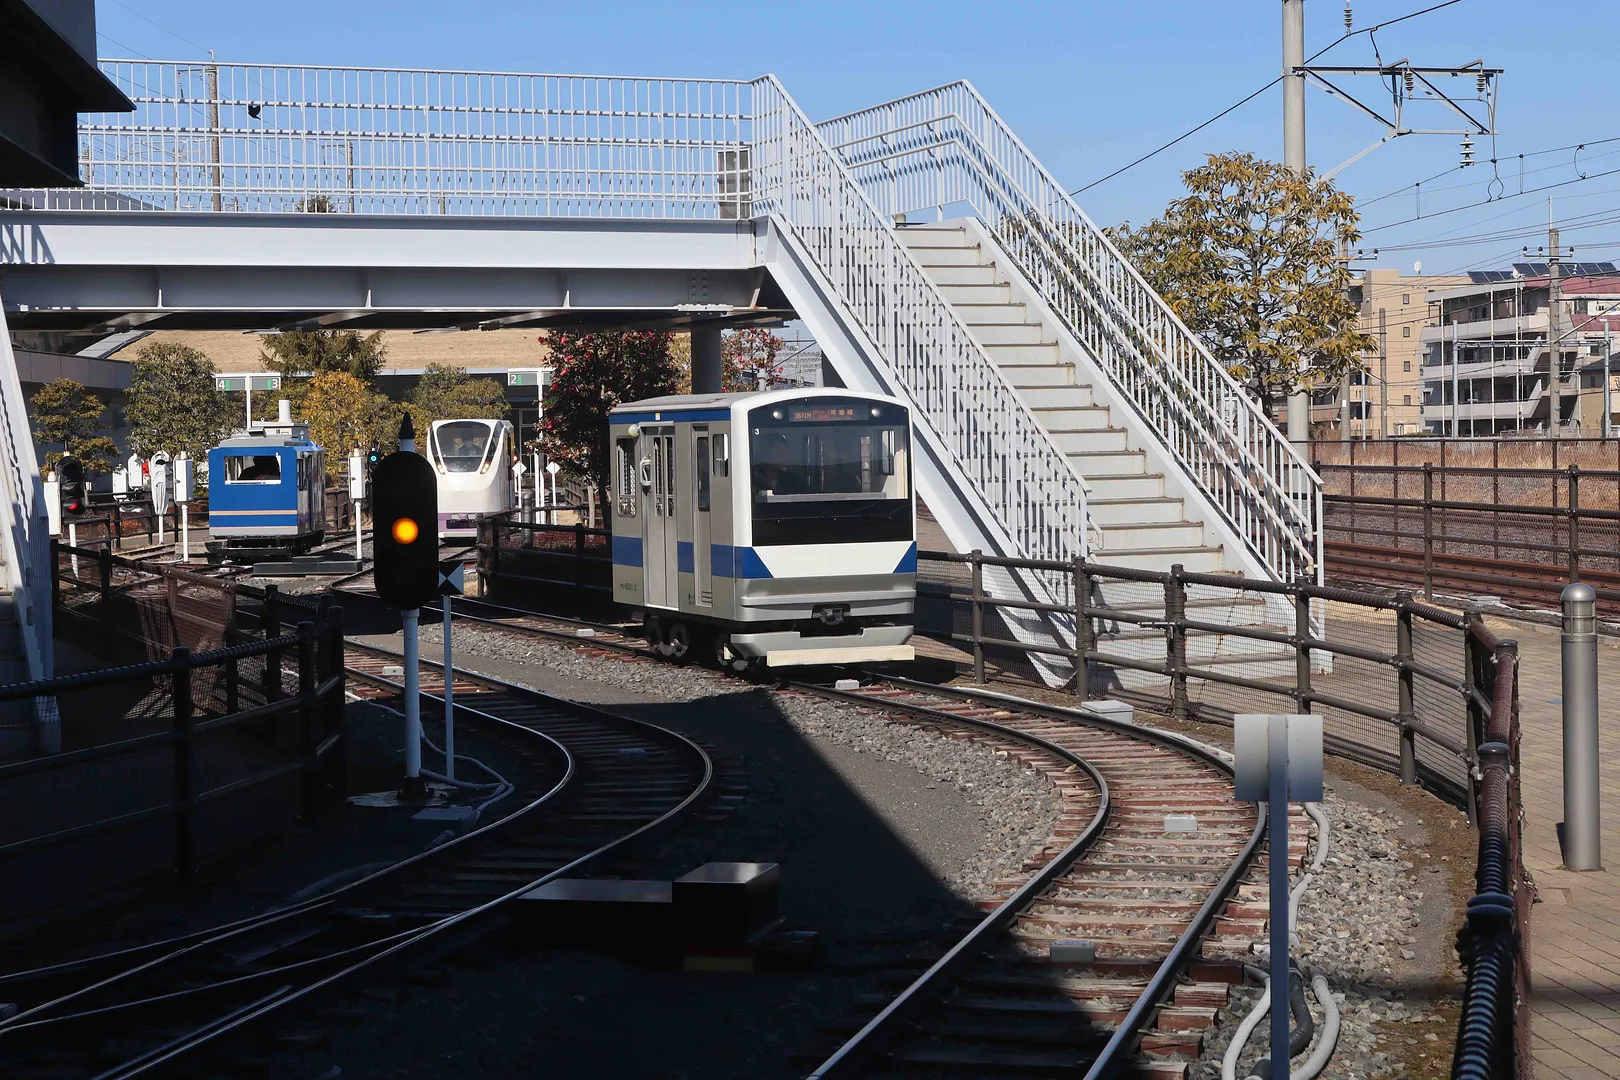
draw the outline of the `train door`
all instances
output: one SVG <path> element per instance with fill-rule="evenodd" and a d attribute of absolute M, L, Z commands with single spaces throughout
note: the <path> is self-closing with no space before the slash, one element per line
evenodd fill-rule
<path fill-rule="evenodd" d="M 693 457 L 694 497 L 692 501 L 694 517 L 693 534 L 693 566 L 695 602 L 702 607 L 712 605 L 711 560 L 710 556 L 711 534 L 711 491 L 710 440 L 707 427 L 694 427 L 693 432 Z"/>
<path fill-rule="evenodd" d="M 675 440 L 673 427 L 643 428 L 642 486 L 647 496 L 648 513 L 643 516 L 644 565 L 646 587 L 645 604 L 656 607 L 673 608 L 677 606 L 678 569 L 677 558 L 677 523 L 675 519 Z"/>

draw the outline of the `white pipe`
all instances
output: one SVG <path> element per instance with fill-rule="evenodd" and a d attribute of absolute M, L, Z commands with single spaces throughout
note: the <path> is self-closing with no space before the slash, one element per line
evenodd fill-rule
<path fill-rule="evenodd" d="M 1236 1080 L 1236 1065 L 1252 1033 L 1269 1011 L 1270 998 L 1269 987 L 1270 981 L 1267 975 L 1262 985 L 1260 996 L 1252 1010 L 1242 1021 L 1231 1042 L 1222 1061 L 1221 1070 L 1221 1080 Z"/>
<path fill-rule="evenodd" d="M 1290 1080 L 1313 1080 L 1323 1069 L 1335 1050 L 1340 1027 L 1340 1014 L 1325 976 L 1317 969 L 1311 969 L 1310 987 L 1324 1013 L 1311 1055 L 1299 1069 L 1290 1071 Z M 1331 849 L 1331 828 L 1329 820 L 1318 803 L 1304 803 L 1304 810 L 1318 825 L 1315 851 L 1310 865 L 1290 891 L 1290 928 L 1297 926 L 1298 908 L 1316 873 L 1320 872 Z M 1255 1008 L 1239 1026 L 1222 1062 L 1222 1080 L 1236 1080 L 1236 1065 L 1254 1029 L 1269 1010 L 1269 977 L 1260 969 L 1245 964 L 1245 971 L 1263 978 L 1262 995 Z M 1296 944 L 1296 936 L 1290 929 L 1291 944 Z M 1251 1076 L 1248 1080 L 1263 1080 Z"/>
<path fill-rule="evenodd" d="M 1340 1027 L 1340 1014 L 1326 977 L 1318 970 L 1313 972 L 1311 984 L 1312 991 L 1325 1014 L 1315 1046 L 1310 1056 L 1300 1068 L 1292 1073 L 1291 1080 L 1315 1080 L 1327 1063 L 1335 1050 Z"/>

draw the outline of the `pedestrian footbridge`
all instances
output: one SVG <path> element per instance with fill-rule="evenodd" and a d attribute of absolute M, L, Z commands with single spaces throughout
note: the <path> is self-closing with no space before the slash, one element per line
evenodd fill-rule
<path fill-rule="evenodd" d="M 137 104 L 134 113 L 92 115 L 81 131 L 82 190 L 9 193 L 0 214 L 0 301 L 11 328 L 108 333 L 140 328 L 380 327 L 430 329 L 599 325 L 692 329 L 696 382 L 718 381 L 718 330 L 797 317 L 809 326 L 844 384 L 903 397 L 914 405 L 921 447 L 918 489 L 956 547 L 1061 564 L 1083 557 L 1135 567 L 1317 580 L 1321 567 L 1319 482 L 1310 468 L 969 83 L 954 84 L 816 124 L 775 80 L 684 80 L 107 61 L 103 70 Z M 1003 595 L 1064 601 L 1073 575 L 1053 570 L 986 582 Z M 1189 644 L 1241 666 L 1292 665 L 1292 654 L 1246 653 L 1214 633 Z M 1036 617 L 1011 629 L 1023 639 L 1072 640 L 1073 628 Z M 1293 621 L 1256 605 L 1210 613 L 1205 621 Z M 1162 633 L 1126 630 L 1112 649 L 1163 650 Z M 28 575 L 8 565 L 14 589 Z"/>

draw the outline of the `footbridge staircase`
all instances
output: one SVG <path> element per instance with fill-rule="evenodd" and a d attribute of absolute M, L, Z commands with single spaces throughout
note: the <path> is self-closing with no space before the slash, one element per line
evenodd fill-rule
<path fill-rule="evenodd" d="M 964 82 L 813 124 L 773 76 L 746 81 L 639 79 L 104 61 L 103 70 L 138 106 L 134 113 L 91 116 L 82 133 L 82 191 L 9 193 L 0 210 L 0 294 L 13 327 L 112 333 L 133 328 L 334 326 L 438 329 L 576 325 L 746 325 L 795 315 L 807 323 L 842 382 L 910 399 L 918 425 L 918 488 L 953 545 L 1051 565 L 986 581 L 993 593 L 1066 603 L 1073 559 L 1291 580 L 1320 575 L 1319 482 L 1308 465 L 970 86 Z M 1291 629 L 1294 615 L 1257 601 L 1203 614 L 1205 623 L 1267 621 Z M 1073 642 L 1074 626 L 1035 615 L 1009 629 L 1023 641 Z M 1163 649 L 1162 633 L 1114 626 L 1114 651 Z M 1293 660 L 1233 651 L 1230 662 L 1257 668 Z M 1238 646 L 1211 632 L 1200 645 L 1213 656 Z M 1054 683 L 1070 676 L 1058 661 L 1042 664 Z"/>

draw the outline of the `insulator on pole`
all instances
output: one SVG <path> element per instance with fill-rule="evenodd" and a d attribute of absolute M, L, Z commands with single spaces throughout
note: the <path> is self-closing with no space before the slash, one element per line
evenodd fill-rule
<path fill-rule="evenodd" d="M 1410 67 L 1403 70 L 1405 89 L 1409 96 L 1414 90 L 1414 76 Z"/>
<path fill-rule="evenodd" d="M 1470 136 L 1464 135 L 1461 141 L 1461 154 L 1460 167 L 1466 167 L 1474 164 L 1473 147 L 1473 142 Z"/>
<path fill-rule="evenodd" d="M 1353 27 L 1353 22 L 1352 5 L 1350 0 L 1346 0 L 1344 12 L 1344 25 L 1347 33 L 1351 31 Z"/>
<path fill-rule="evenodd" d="M 1489 76 L 1484 72 L 1480 72 L 1477 77 L 1477 89 L 1479 94 L 1484 95 L 1488 87 L 1488 80 Z"/>

